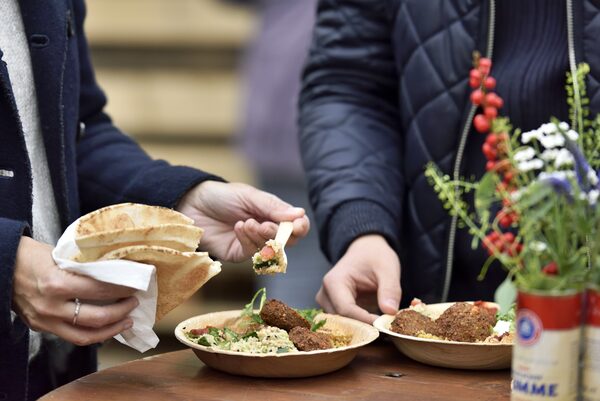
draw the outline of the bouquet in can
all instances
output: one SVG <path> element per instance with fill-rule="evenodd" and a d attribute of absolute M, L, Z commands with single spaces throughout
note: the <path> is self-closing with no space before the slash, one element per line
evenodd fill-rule
<path fill-rule="evenodd" d="M 581 289 L 588 280 L 600 281 L 600 210 L 598 206 L 600 193 L 600 115 L 590 119 L 589 102 L 585 95 L 585 78 L 590 68 L 585 64 L 580 65 L 575 76 L 567 75 L 567 90 L 571 121 L 565 123 L 554 118 L 533 131 L 523 132 L 512 127 L 508 118 L 499 116 L 497 111 L 503 107 L 503 101 L 494 91 L 497 81 L 490 75 L 491 60 L 475 56 L 476 67 L 470 72 L 470 83 L 473 88 L 470 99 L 481 111 L 473 120 L 475 130 L 487 137 L 481 149 L 487 160 L 486 173 L 479 181 L 457 180 L 442 172 L 432 163 L 427 166 L 426 175 L 449 213 L 458 217 L 459 223 L 473 235 L 472 247 L 483 246 L 490 255 L 481 272 L 482 279 L 493 260 L 497 260 L 508 270 L 508 280 L 505 285 L 515 284 L 521 290 L 552 290 Z M 470 208 L 464 197 L 470 193 L 474 196 L 474 208 Z"/>

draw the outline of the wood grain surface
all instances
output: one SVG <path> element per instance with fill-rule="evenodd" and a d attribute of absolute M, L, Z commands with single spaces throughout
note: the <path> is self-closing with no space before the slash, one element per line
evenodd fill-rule
<path fill-rule="evenodd" d="M 69 401 L 82 400 L 95 401 L 142 400 L 147 401 L 200 400 L 291 401 L 342 400 L 346 401 L 361 400 L 377 401 L 390 400 L 398 401 L 435 400 L 443 401 L 464 400 L 480 400 L 485 401 L 508 400 L 510 395 L 510 371 L 469 371 L 438 368 L 420 364 L 404 357 L 391 344 L 384 341 L 379 341 L 362 349 L 350 365 L 334 373 L 305 379 L 256 379 L 230 375 L 216 371 L 202 364 L 190 350 L 167 353 L 131 362 L 89 375 L 56 390 L 40 399 L 44 401 L 54 400 Z"/>

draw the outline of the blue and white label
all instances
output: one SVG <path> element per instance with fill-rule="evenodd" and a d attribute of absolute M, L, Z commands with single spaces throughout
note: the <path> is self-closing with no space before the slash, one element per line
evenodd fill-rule
<path fill-rule="evenodd" d="M 523 309 L 518 311 L 516 324 L 518 341 L 521 345 L 528 346 L 536 344 L 540 337 L 543 330 L 542 323 L 537 315 L 531 311 L 526 309 Z"/>

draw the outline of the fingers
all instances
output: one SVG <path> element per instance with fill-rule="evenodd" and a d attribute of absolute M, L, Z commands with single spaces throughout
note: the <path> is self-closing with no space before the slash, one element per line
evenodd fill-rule
<path fill-rule="evenodd" d="M 234 227 L 237 236 L 244 249 L 253 253 L 259 248 L 261 248 L 267 240 L 274 238 L 277 231 L 277 224 L 270 222 L 259 223 L 254 219 L 249 219 L 243 222 L 238 222 Z"/>
<path fill-rule="evenodd" d="M 378 304 L 381 311 L 386 314 L 395 314 L 398 310 L 401 298 L 400 275 L 399 263 L 390 263 L 387 268 L 383 266 L 379 269 L 375 270 L 378 284 L 377 289 L 377 294 Z"/>
<path fill-rule="evenodd" d="M 244 228 L 245 224 L 243 221 L 239 221 L 234 225 L 234 230 L 237 238 L 241 246 L 244 255 L 250 255 L 255 252 L 258 246 L 254 242 L 249 236 Z"/>
<path fill-rule="evenodd" d="M 59 319 L 56 319 L 50 322 L 46 331 L 52 332 L 64 339 L 76 345 L 83 346 L 101 342 L 111 338 L 125 330 L 131 328 L 133 324 L 132 318 L 126 318 L 112 324 L 98 328 L 90 328 L 79 326 L 74 326 Z"/>
<path fill-rule="evenodd" d="M 139 305 L 139 301 L 134 297 L 130 297 L 111 304 L 99 306 L 82 301 L 79 310 L 77 321 L 77 326 L 92 328 L 101 328 L 122 321 Z M 66 323 L 72 323 L 75 309 L 75 302 L 70 301 L 62 304 L 57 310 L 56 317 L 61 319 Z"/>
<path fill-rule="evenodd" d="M 132 296 L 136 290 L 132 288 L 98 281 L 88 277 L 67 272 L 57 268 L 54 274 L 49 274 L 42 278 L 39 283 L 40 293 L 52 298 L 72 299 L 76 297 L 83 299 L 102 301 L 113 300 Z"/>
<path fill-rule="evenodd" d="M 371 324 L 378 316 L 370 313 L 356 304 L 356 297 L 351 284 L 348 282 L 344 282 L 330 283 L 327 276 L 324 278 L 322 299 L 324 300 L 324 304 L 329 304 L 334 313 L 335 313 L 362 321 Z"/>
<path fill-rule="evenodd" d="M 305 215 L 305 211 L 303 208 L 295 207 L 277 197 L 275 195 L 246 186 L 246 198 L 251 210 L 256 214 L 256 218 L 260 220 L 269 220 L 278 223 L 282 221 L 293 221 L 297 219 L 301 219 Z"/>
<path fill-rule="evenodd" d="M 292 245 L 297 242 L 299 238 L 306 236 L 309 231 L 310 227 L 310 222 L 307 216 L 301 216 L 303 217 L 293 220 L 293 229 L 292 236 L 288 242 L 288 244 Z"/>
<path fill-rule="evenodd" d="M 322 308 L 326 313 L 335 313 L 335 309 L 325 294 L 323 287 L 321 287 L 316 296 L 315 299 L 317 302 Z"/>

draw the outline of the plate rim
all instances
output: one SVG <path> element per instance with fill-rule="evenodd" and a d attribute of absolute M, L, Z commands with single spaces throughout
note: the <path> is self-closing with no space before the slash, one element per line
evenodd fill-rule
<path fill-rule="evenodd" d="M 361 342 L 337 348 L 331 348 L 323 350 L 293 352 L 276 354 L 270 353 L 255 353 L 224 350 L 198 344 L 191 341 L 184 335 L 183 327 L 192 320 L 205 316 L 213 314 L 227 314 L 242 313 L 241 309 L 232 310 L 211 312 L 190 317 L 182 321 L 175 327 L 174 332 L 176 338 L 183 344 L 193 349 L 214 354 L 256 358 L 274 358 L 297 357 L 303 357 L 311 355 L 328 354 L 337 353 L 354 350 L 369 344 L 376 340 L 380 335 L 380 331 L 373 325 L 340 315 L 321 313 L 316 316 L 321 316 L 326 318 L 329 316 L 343 320 L 350 321 L 354 324 L 364 325 L 363 327 L 368 330 L 369 337 Z"/>
<path fill-rule="evenodd" d="M 449 344 L 463 346 L 474 346 L 478 347 L 485 346 L 492 346 L 496 347 L 500 346 L 511 347 L 515 344 L 501 343 L 468 342 L 445 340 L 430 339 L 406 335 L 394 332 L 389 329 L 389 326 L 396 315 L 384 314 L 375 319 L 372 325 L 381 332 L 394 337 L 410 341 L 444 345 Z M 445 302 L 447 303 L 426 304 L 429 306 L 447 304 L 453 304 L 457 302 Z M 405 308 L 401 310 L 406 310 L 410 308 Z"/>

